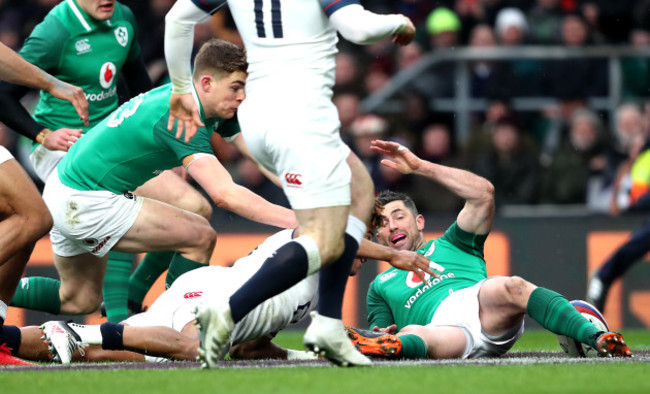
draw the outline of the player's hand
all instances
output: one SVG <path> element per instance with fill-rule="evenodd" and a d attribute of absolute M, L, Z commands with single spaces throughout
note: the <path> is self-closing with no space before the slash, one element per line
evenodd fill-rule
<path fill-rule="evenodd" d="M 52 150 L 59 150 L 67 152 L 72 145 L 81 137 L 82 133 L 82 129 L 76 129 L 62 128 L 55 131 L 48 133 L 43 142 L 43 144 L 47 149 Z"/>
<path fill-rule="evenodd" d="M 423 255 L 413 251 L 405 251 L 395 251 L 395 255 L 389 263 L 396 268 L 414 272 L 423 282 L 425 281 L 424 274 L 425 272 L 434 277 L 439 277 L 441 272 L 445 271 L 444 267 L 443 267 L 438 264 L 433 262 Z"/>
<path fill-rule="evenodd" d="M 394 34 L 392 38 L 392 42 L 398 45 L 403 46 L 407 45 L 412 42 L 415 37 L 416 30 L 414 25 L 411 20 L 407 17 L 402 15 L 406 20 L 406 25 L 400 33 Z"/>
<path fill-rule="evenodd" d="M 378 332 L 389 334 L 395 334 L 397 327 L 395 324 L 393 324 L 385 328 L 379 328 L 378 326 L 374 326 L 371 331 Z"/>
<path fill-rule="evenodd" d="M 420 168 L 422 161 L 407 148 L 397 143 L 388 141 L 374 140 L 371 143 L 370 149 L 377 152 L 391 157 L 393 160 L 383 159 L 380 163 L 392 168 L 404 174 L 408 174 L 417 170 Z"/>
<path fill-rule="evenodd" d="M 69 101 L 74 107 L 80 118 L 87 127 L 89 125 L 88 104 L 84 91 L 80 88 L 69 84 L 54 78 L 53 84 L 49 91 L 53 96 L 63 100 Z"/>
<path fill-rule="evenodd" d="M 176 135 L 176 139 L 179 139 L 185 129 L 185 143 L 189 142 L 191 138 L 195 135 L 199 127 L 205 127 L 201 120 L 198 107 L 191 93 L 186 94 L 172 94 L 170 100 L 170 114 L 167 127 L 169 131 L 172 131 L 175 121 L 178 120 Z"/>

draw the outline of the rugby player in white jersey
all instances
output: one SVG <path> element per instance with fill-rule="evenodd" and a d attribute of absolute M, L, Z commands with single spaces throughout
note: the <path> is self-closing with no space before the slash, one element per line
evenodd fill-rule
<path fill-rule="evenodd" d="M 197 308 L 197 319 L 200 323 L 201 355 L 209 367 L 215 367 L 222 355 L 236 324 L 261 302 L 285 290 L 302 279 L 320 270 L 318 311 L 312 314 L 312 321 L 304 337 L 304 346 L 340 365 L 367 365 L 371 362 L 352 346 L 346 336 L 341 320 L 341 305 L 348 272 L 365 231 L 373 203 L 373 184 L 364 166 L 341 140 L 337 110 L 331 100 L 334 81 L 337 31 L 345 38 L 357 44 L 370 44 L 391 36 L 396 44 L 407 44 L 414 38 L 415 30 L 411 21 L 403 15 L 378 15 L 364 9 L 357 0 L 293 0 L 271 1 L 231 0 L 227 2 L 248 53 L 249 77 L 246 89 L 247 99 L 240 108 L 239 116 L 244 138 L 254 157 L 267 168 L 278 175 L 299 223 L 300 236 L 280 248 L 227 302 L 206 304 Z M 177 137 L 182 133 L 180 124 L 191 125 L 184 135 L 188 139 L 196 125 L 182 108 L 196 113 L 190 98 L 190 57 L 194 24 L 226 4 L 225 0 L 178 0 L 166 17 L 165 51 L 173 86 L 168 127 L 172 125 L 176 117 L 180 119 Z"/>

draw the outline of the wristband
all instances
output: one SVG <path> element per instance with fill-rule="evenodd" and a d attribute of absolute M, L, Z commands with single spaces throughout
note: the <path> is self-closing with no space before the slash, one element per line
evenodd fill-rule
<path fill-rule="evenodd" d="M 37 143 L 44 144 L 46 138 L 49 133 L 51 133 L 51 130 L 45 128 L 36 136 L 35 140 Z"/>

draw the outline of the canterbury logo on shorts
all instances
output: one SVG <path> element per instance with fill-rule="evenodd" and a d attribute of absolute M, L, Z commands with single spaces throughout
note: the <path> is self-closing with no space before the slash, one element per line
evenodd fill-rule
<path fill-rule="evenodd" d="M 300 178 L 303 176 L 301 174 L 291 173 L 286 173 L 285 176 L 285 181 L 287 182 L 288 186 L 299 187 L 303 184 Z"/>

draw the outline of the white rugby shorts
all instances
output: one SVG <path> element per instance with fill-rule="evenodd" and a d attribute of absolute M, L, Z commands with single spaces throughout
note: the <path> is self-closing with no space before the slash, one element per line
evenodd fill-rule
<path fill-rule="evenodd" d="M 63 158 L 67 152 L 59 150 L 50 150 L 40 143 L 30 154 L 29 158 L 35 173 L 36 173 L 43 182 L 46 182 L 49 176 Z"/>
<path fill-rule="evenodd" d="M 122 194 L 117 194 L 107 191 L 81 191 L 68 187 L 60 181 L 56 167 L 47 180 L 43 194 L 43 198 L 51 213 L 54 221 L 54 226 L 50 233 L 54 253 L 60 256 L 69 257 L 85 253 L 90 253 L 98 257 L 104 257 L 112 248 L 131 227 L 135 221 L 142 207 L 143 199 L 130 193 Z"/>
<path fill-rule="evenodd" d="M 461 358 L 497 357 L 507 352 L 524 333 L 524 324 L 523 319 L 519 329 L 510 334 L 498 339 L 489 338 L 483 331 L 480 324 L 478 294 L 483 283 L 490 279 L 485 279 L 470 287 L 455 292 L 447 297 L 439 306 L 433 316 L 431 322 L 426 326 L 454 326 L 462 328 L 467 338 L 467 345 Z"/>
<path fill-rule="evenodd" d="M 350 205 L 350 190 L 351 172 L 346 160 L 350 153 L 350 148 L 340 138 L 338 113 L 331 99 L 331 92 L 325 87 L 311 89 L 302 89 L 298 92 L 283 93 L 281 89 L 267 89 L 268 94 L 248 96 L 238 110 L 242 132 L 247 145 L 254 157 L 267 168 L 279 176 L 285 193 L 293 209 L 306 209 L 335 206 Z M 300 83 L 292 80 L 292 84 Z"/>
<path fill-rule="evenodd" d="M 0 164 L 1 164 L 9 160 L 14 159 L 14 158 L 12 155 L 4 146 L 0 145 Z"/>

